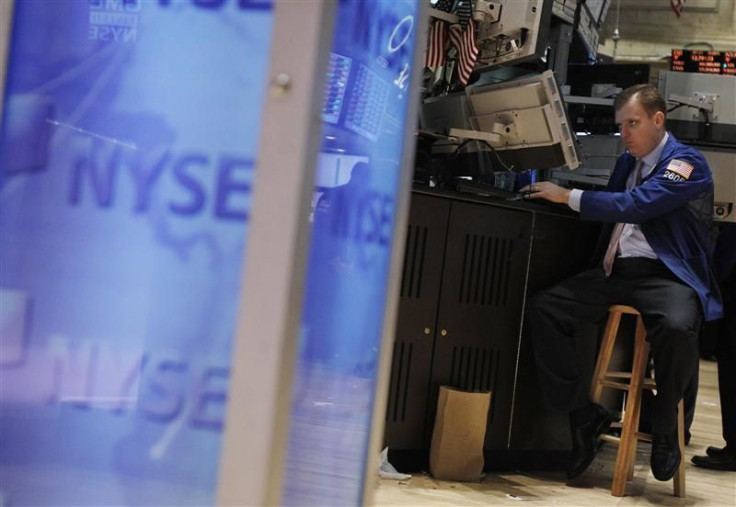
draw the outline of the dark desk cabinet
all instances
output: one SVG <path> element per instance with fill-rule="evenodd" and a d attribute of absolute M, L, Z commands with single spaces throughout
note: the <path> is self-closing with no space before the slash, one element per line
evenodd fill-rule
<path fill-rule="evenodd" d="M 408 227 L 400 293 L 400 308 L 397 322 L 386 419 L 385 439 L 395 449 L 422 450 L 426 445 L 424 433 L 428 392 L 437 319 L 437 311 L 450 207 L 450 200 L 413 194 Z"/>
<path fill-rule="evenodd" d="M 537 213 L 535 217 L 535 225 L 526 283 L 528 295 L 533 294 L 590 266 L 592 253 L 600 228 L 598 224 L 582 221 L 574 217 Z M 515 384 L 515 402 L 509 438 L 509 451 L 567 451 L 570 447 L 569 423 L 567 414 L 549 412 L 544 408 L 535 371 L 535 365 L 528 328 L 522 327 L 519 346 L 518 372 Z M 593 325 L 581 326 L 580 331 L 591 338 L 583 342 L 588 346 L 579 352 L 588 359 L 587 364 L 583 364 L 584 376 L 592 378 L 599 328 Z"/>
<path fill-rule="evenodd" d="M 538 206 L 510 206 L 454 194 L 436 195 L 416 191 L 412 196 L 403 270 L 386 420 L 385 442 L 392 451 L 428 451 L 434 422 L 439 386 L 448 385 L 462 389 L 492 392 L 485 443 L 485 450 L 507 450 L 512 448 L 514 414 L 544 416 L 535 386 L 527 377 L 521 381 L 526 399 L 520 399 L 516 390 L 522 365 L 525 376 L 535 380 L 531 363 L 520 364 L 520 358 L 529 356 L 523 330 L 524 302 L 531 287 L 535 290 L 575 271 L 589 258 L 591 228 L 570 215 L 535 211 Z"/>

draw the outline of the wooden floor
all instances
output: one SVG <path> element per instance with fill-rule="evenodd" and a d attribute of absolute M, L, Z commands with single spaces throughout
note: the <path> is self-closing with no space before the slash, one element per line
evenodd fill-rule
<path fill-rule="evenodd" d="M 626 497 L 617 498 L 610 495 L 611 479 L 616 449 L 615 445 L 607 444 L 601 449 L 591 467 L 576 480 L 566 483 L 563 472 L 550 472 L 498 473 L 490 474 L 480 483 L 459 483 L 433 480 L 428 474 L 415 475 L 407 481 L 379 480 L 373 502 L 378 506 L 411 506 L 520 505 L 524 504 L 570 506 L 617 506 L 640 505 L 675 506 L 707 505 L 736 507 L 736 473 L 705 470 L 693 466 L 689 461 L 694 454 L 703 454 L 708 445 L 723 446 L 715 362 L 701 361 L 699 395 L 690 444 L 686 449 L 686 478 L 687 498 L 672 497 L 672 481 L 660 482 L 653 478 L 649 465 L 650 444 L 639 444 L 634 481 L 628 485 Z"/>

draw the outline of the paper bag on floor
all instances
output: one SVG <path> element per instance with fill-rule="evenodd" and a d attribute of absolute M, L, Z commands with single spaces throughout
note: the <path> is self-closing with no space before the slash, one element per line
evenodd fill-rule
<path fill-rule="evenodd" d="M 480 481 L 484 464 L 483 449 L 491 392 L 468 392 L 441 385 L 440 389 L 437 410 L 430 451 L 430 472 L 433 477 L 442 480 L 469 481 Z"/>

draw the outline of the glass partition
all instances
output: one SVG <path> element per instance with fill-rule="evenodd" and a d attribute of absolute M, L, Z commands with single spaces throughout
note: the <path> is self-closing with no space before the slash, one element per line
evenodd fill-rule
<path fill-rule="evenodd" d="M 312 236 L 301 325 L 299 357 L 293 386 L 289 437 L 282 504 L 287 505 L 356 505 L 362 501 L 364 474 L 377 473 L 378 464 L 369 461 L 369 444 L 387 303 L 392 249 L 395 241 L 403 241 L 403 234 L 394 235 L 398 203 L 408 198 L 406 150 L 414 150 L 413 143 L 407 143 L 406 130 L 413 131 L 417 120 L 408 114 L 418 89 L 410 89 L 418 34 L 423 34 L 419 20 L 420 1 L 392 1 L 344 0 L 337 7 L 334 38 L 328 65 L 322 128 L 321 153 L 317 161 L 313 205 L 311 212 Z"/>

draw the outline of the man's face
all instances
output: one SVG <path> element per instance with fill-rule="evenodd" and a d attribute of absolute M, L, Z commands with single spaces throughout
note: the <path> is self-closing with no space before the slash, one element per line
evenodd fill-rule
<path fill-rule="evenodd" d="M 640 104 L 636 95 L 615 112 L 615 120 L 628 151 L 633 157 L 640 158 L 647 155 L 658 145 L 665 133 L 664 124 L 665 117 L 661 110 L 650 116 Z"/>

